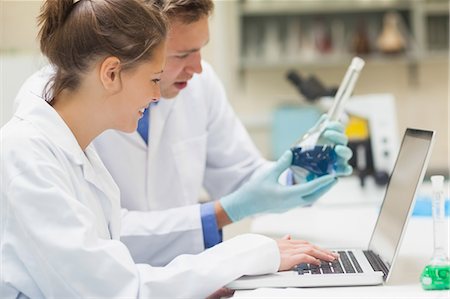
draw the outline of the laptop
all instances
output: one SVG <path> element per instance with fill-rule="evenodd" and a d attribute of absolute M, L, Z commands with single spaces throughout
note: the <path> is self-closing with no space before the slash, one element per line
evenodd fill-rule
<path fill-rule="evenodd" d="M 293 270 L 280 272 L 273 274 L 253 276 L 244 276 L 230 283 L 227 287 L 233 289 L 251 289 L 265 287 L 311 287 L 373 285 L 383 284 L 388 282 L 394 269 L 395 263 L 403 236 L 406 230 L 407 223 L 413 209 L 413 205 L 416 193 L 423 180 L 434 140 L 435 132 L 408 128 L 404 135 L 394 168 L 389 180 L 382 205 L 367 249 L 342 249 L 334 250 L 340 254 L 339 260 L 332 263 L 324 262 L 319 266 L 304 264 L 297 265 Z"/>

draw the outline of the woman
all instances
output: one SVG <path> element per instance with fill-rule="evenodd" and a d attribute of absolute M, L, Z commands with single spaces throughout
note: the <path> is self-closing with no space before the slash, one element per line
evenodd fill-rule
<path fill-rule="evenodd" d="M 165 37 L 167 29 L 165 19 L 158 11 L 143 5 L 139 0 L 102 0 L 60 1 L 48 0 L 43 5 L 39 19 L 41 49 L 57 72 L 48 88 L 45 101 L 38 97 L 23 100 L 12 120 L 1 129 L 2 152 L 1 157 L 2 184 L 1 189 L 1 264 L 0 298 L 85 297 L 142 297 L 177 297 L 192 298 L 205 297 L 229 282 L 245 274 L 260 274 L 289 269 L 301 262 L 319 263 L 318 259 L 333 260 L 335 255 L 303 241 L 295 241 L 288 238 L 276 242 L 263 236 L 243 235 L 216 246 L 196 256 L 181 255 L 164 268 L 134 263 L 126 247 L 119 241 L 120 221 L 120 206 L 118 189 L 90 144 L 93 139 L 105 130 L 114 129 L 129 132 L 136 130 L 138 120 L 150 103 L 160 97 L 158 84 L 164 64 Z"/>

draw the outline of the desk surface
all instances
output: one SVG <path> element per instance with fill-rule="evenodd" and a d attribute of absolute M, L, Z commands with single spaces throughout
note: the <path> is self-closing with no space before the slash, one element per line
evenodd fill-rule
<path fill-rule="evenodd" d="M 371 298 L 375 299 L 382 298 L 403 298 L 401 299 L 431 298 L 435 299 L 442 298 L 450 298 L 450 291 L 423 291 L 419 284 L 403 284 L 405 285 L 391 286 L 354 287 L 326 288 L 297 288 L 275 289 L 267 289 L 263 288 L 250 291 L 242 291 L 236 292 L 233 298 L 319 298 L 323 299 L 328 298 L 350 298 L 367 299 Z"/>
<path fill-rule="evenodd" d="M 292 210 L 284 214 L 277 214 L 260 216 L 253 220 L 250 228 L 251 232 L 277 237 L 289 234 L 296 238 L 305 239 L 323 247 L 332 248 L 348 247 L 361 248 L 367 248 L 385 191 L 381 188 L 375 191 L 374 186 L 363 189 L 357 186 L 357 181 L 349 180 L 342 184 L 338 184 L 336 189 L 312 207 Z M 450 298 L 450 291 L 423 291 L 419 283 L 420 273 L 432 256 L 433 248 L 433 226 L 431 217 L 412 217 L 409 222 L 389 285 L 364 287 L 312 288 L 261 289 L 235 292 L 235 298 L 275 298 L 286 297 L 323 298 Z M 430 190 L 428 186 L 424 186 L 419 193 L 426 193 Z M 350 190 L 354 190 L 352 197 L 348 196 Z M 448 222 L 447 228 L 450 227 L 450 218 Z M 340 196 L 346 193 L 346 197 Z"/>

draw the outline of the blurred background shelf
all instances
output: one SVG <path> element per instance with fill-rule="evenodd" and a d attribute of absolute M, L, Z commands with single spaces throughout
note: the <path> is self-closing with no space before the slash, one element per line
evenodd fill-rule
<path fill-rule="evenodd" d="M 238 14 L 240 38 L 239 45 L 240 71 L 275 68 L 287 68 L 302 65 L 314 66 L 347 64 L 353 55 L 362 55 L 369 61 L 380 63 L 392 62 L 397 63 L 414 63 L 435 55 L 439 56 L 448 53 L 449 45 L 449 2 L 445 0 L 348 0 L 338 1 L 316 0 L 240 0 Z M 386 26 L 386 15 L 394 12 L 398 20 L 398 29 L 406 45 L 395 55 L 385 55 L 376 43 Z"/>
<path fill-rule="evenodd" d="M 358 11 L 356 12 L 387 9 L 407 8 L 411 6 L 411 2 L 415 2 L 415 0 L 374 0 L 376 1 L 362 0 L 357 1 L 351 0 L 331 1 L 327 0 L 241 0 L 241 10 L 242 14 L 249 15 L 294 14 L 300 12 L 305 14 L 318 13 L 331 13 L 347 11 Z"/>
<path fill-rule="evenodd" d="M 307 67 L 312 67 L 337 66 L 346 67 L 354 55 L 339 55 L 329 54 L 325 55 L 315 56 L 310 58 L 306 57 L 302 57 L 291 59 L 283 59 L 276 61 L 270 61 L 258 59 L 246 58 L 242 58 L 241 65 L 242 69 L 249 70 L 259 70 L 282 69 L 290 68 L 298 66 Z M 417 57 L 413 54 L 391 55 L 385 55 L 378 53 L 374 54 L 368 55 L 362 57 L 369 63 L 375 65 L 391 64 L 393 63 L 401 65 L 406 65 L 417 61 Z M 445 59 L 448 54 L 447 51 L 433 51 L 420 59 L 435 59 L 444 57 Z"/>

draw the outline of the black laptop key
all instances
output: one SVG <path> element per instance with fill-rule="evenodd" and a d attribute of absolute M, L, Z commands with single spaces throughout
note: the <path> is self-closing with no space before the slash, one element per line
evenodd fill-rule
<path fill-rule="evenodd" d="M 299 264 L 295 266 L 293 270 L 297 272 L 300 275 L 302 275 L 306 273 L 310 273 L 310 269 L 308 264 L 304 263 L 300 264 Z"/>
<path fill-rule="evenodd" d="M 353 267 L 351 264 L 344 264 L 344 268 L 347 274 L 348 273 L 356 273 L 355 269 Z"/>
<path fill-rule="evenodd" d="M 320 266 L 322 270 L 322 273 L 325 274 L 333 273 L 333 272 L 329 263 L 325 261 L 321 261 L 321 265 Z"/>
<path fill-rule="evenodd" d="M 344 251 L 339 251 L 340 259 L 344 268 L 346 273 L 356 273 L 356 272 L 348 257 L 346 252 Z"/>
<path fill-rule="evenodd" d="M 294 270 L 298 271 L 299 270 L 309 270 L 310 268 L 308 264 L 304 263 L 300 264 L 299 264 L 294 267 Z"/>
<path fill-rule="evenodd" d="M 322 274 L 320 268 L 311 268 L 311 274 Z"/>
<path fill-rule="evenodd" d="M 319 266 L 314 264 L 309 264 L 310 273 L 313 274 L 321 274 L 321 271 Z"/>
<path fill-rule="evenodd" d="M 340 263 L 339 260 L 334 260 L 336 261 L 331 262 L 331 266 L 332 268 L 334 273 L 344 273 L 344 272 Z"/>
<path fill-rule="evenodd" d="M 348 254 L 350 257 L 355 267 L 357 272 L 360 273 L 364 272 L 363 271 L 358 262 L 353 252 L 349 251 Z"/>

